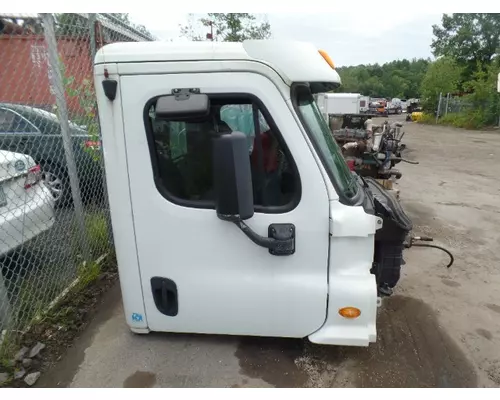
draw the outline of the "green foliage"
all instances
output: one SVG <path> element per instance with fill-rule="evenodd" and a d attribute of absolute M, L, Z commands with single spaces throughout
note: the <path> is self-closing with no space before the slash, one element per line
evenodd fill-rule
<path fill-rule="evenodd" d="M 435 56 L 446 56 L 455 59 L 458 64 L 463 67 L 463 76 L 464 80 L 470 79 L 479 66 L 479 68 L 488 66 L 500 49 L 500 14 L 496 13 L 455 13 L 453 14 L 443 14 L 441 26 L 437 25 L 433 25 L 433 32 L 435 37 L 432 42 L 431 47 Z"/>
<path fill-rule="evenodd" d="M 236 42 L 240 42 L 250 39 L 265 39 L 271 37 L 271 28 L 269 22 L 258 22 L 256 15 L 245 13 L 208 13 L 207 17 L 196 20 L 192 14 L 189 18 L 190 20 L 187 25 L 181 27 L 181 35 L 195 41 L 199 41 L 206 40 L 204 35 L 200 35 L 201 27 L 205 27 L 206 32 L 210 33 L 210 27 L 212 24 L 215 41 Z"/>
<path fill-rule="evenodd" d="M 468 114 L 474 126 L 481 127 L 495 124 L 498 120 L 500 105 L 499 95 L 496 91 L 497 81 L 500 70 L 500 60 L 496 59 L 493 63 L 483 68 L 479 68 L 473 75 L 472 80 L 465 83 L 464 86 L 471 94 L 466 97 L 472 107 Z"/>
<path fill-rule="evenodd" d="M 91 214 L 86 215 L 85 222 L 86 228 L 86 232 L 88 243 L 93 255 L 97 257 L 108 251 L 110 247 L 110 242 L 108 225 L 108 221 L 105 215 L 99 212 L 89 213 Z"/>
<path fill-rule="evenodd" d="M 434 124 L 436 123 L 436 119 L 434 115 L 429 113 L 425 113 L 424 111 L 420 117 L 417 122 L 417 123 L 430 124 Z"/>
<path fill-rule="evenodd" d="M 435 111 L 438 101 L 441 92 L 445 97 L 447 93 L 453 93 L 457 91 L 460 81 L 462 71 L 454 59 L 447 57 L 443 57 L 430 64 L 422 81 L 420 92 L 422 97 L 422 104 L 425 111 Z"/>
<path fill-rule="evenodd" d="M 98 122 L 96 117 L 97 113 L 96 95 L 92 81 L 89 79 L 85 79 L 80 83 L 76 83 L 74 76 L 67 76 L 62 58 L 60 61 L 60 68 L 66 93 L 69 98 L 77 98 L 77 99 L 81 108 L 85 114 L 72 118 L 74 122 L 81 125 L 85 125 L 90 141 L 96 142 L 100 142 L 100 131 Z M 101 152 L 97 147 L 91 146 L 93 147 L 85 147 L 84 151 L 88 152 L 96 162 L 99 162 L 101 157 Z"/>
<path fill-rule="evenodd" d="M 101 268 L 99 264 L 95 262 L 85 263 L 80 264 L 77 271 L 78 277 L 78 283 L 73 289 L 73 291 L 79 292 L 87 287 L 98 279 L 101 273 Z"/>
<path fill-rule="evenodd" d="M 497 75 L 500 70 L 499 58 L 500 42 L 500 13 L 457 13 L 453 14 L 443 14 L 441 26 L 433 25 L 434 38 L 431 46 L 435 56 L 443 56 L 431 66 L 422 84 L 422 93 L 424 97 L 424 106 L 428 111 L 436 108 L 438 101 L 439 92 L 447 93 L 459 91 L 467 93 L 458 100 L 465 107 L 460 107 L 460 111 L 441 116 L 438 123 L 471 129 L 478 129 L 495 124 L 498 120 L 499 108 L 499 96 L 496 90 Z"/>
<path fill-rule="evenodd" d="M 109 233 L 108 221 L 106 216 L 102 211 L 97 210 L 93 211 L 87 211 L 84 218 L 85 229 L 83 238 L 86 242 L 90 251 L 92 259 L 97 259 L 102 256 L 113 251 L 113 247 Z M 80 231 L 76 221 L 73 221 L 71 240 L 72 258 L 78 263 L 82 261 L 82 256 L 80 244 Z"/>
<path fill-rule="evenodd" d="M 364 65 L 341 67 L 337 69 L 342 80 L 342 85 L 338 91 L 345 92 L 360 93 L 371 97 L 406 98 L 415 98 L 419 97 L 420 91 L 420 84 L 431 61 L 422 59 L 407 60 L 403 59 L 384 64 Z"/>

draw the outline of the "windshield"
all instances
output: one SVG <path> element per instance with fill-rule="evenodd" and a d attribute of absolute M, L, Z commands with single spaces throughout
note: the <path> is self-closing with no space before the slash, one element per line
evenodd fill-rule
<path fill-rule="evenodd" d="M 292 97 L 295 108 L 305 128 L 318 152 L 334 186 L 340 191 L 339 196 L 344 197 L 351 198 L 355 196 L 357 192 L 357 183 L 355 178 L 349 169 L 344 159 L 340 149 L 333 137 L 331 132 L 314 99 L 308 87 L 304 86 L 298 86 L 293 91 L 294 98 Z"/>

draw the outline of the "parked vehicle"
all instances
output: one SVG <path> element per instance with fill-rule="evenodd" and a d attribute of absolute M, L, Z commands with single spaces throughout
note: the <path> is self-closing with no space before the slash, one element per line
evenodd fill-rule
<path fill-rule="evenodd" d="M 405 113 L 407 112 L 408 102 L 408 100 L 404 99 L 403 100 L 402 98 L 401 103 L 402 112 Z"/>
<path fill-rule="evenodd" d="M 71 204 L 72 199 L 65 155 L 59 121 L 56 115 L 39 108 L 16 104 L 0 103 L 0 149 L 25 153 L 29 155 L 41 166 L 44 182 L 54 198 L 56 206 L 62 206 Z M 98 162 L 93 159 L 88 149 L 100 144 L 92 140 L 85 129 L 80 126 L 70 122 L 70 128 L 73 141 L 73 150 L 83 199 L 89 201 L 102 192 L 102 170 Z"/>
<path fill-rule="evenodd" d="M 20 246 L 52 227 L 54 223 L 54 200 L 50 192 L 43 183 L 41 169 L 29 155 L 0 150 L 0 257 L 10 254 Z"/>
<path fill-rule="evenodd" d="M 369 107 L 370 113 L 380 116 L 388 116 L 387 105 L 387 100 L 382 98 L 371 98 L 370 104 Z"/>
<path fill-rule="evenodd" d="M 400 206 L 374 179 L 363 180 L 349 169 L 312 95 L 339 88 L 340 78 L 327 54 L 306 43 L 259 40 L 239 43 L 166 43 L 119 43 L 103 46 L 96 55 L 94 73 L 103 143 L 110 208 L 126 321 L 133 333 L 156 331 L 308 338 L 313 344 L 366 346 L 376 340 L 376 324 L 379 287 L 394 286 L 399 278 L 403 240 L 410 225 Z M 242 113 L 223 113 L 225 106 Z"/>
<path fill-rule="evenodd" d="M 370 101 L 370 100 L 369 96 L 361 96 L 360 99 L 360 113 L 369 113 L 370 109 L 369 107 Z"/>
<path fill-rule="evenodd" d="M 365 96 L 355 93 L 320 93 L 315 96 L 319 108 L 326 121 L 328 121 L 331 115 L 340 115 L 359 114 L 369 110 L 368 103 Z"/>
<path fill-rule="evenodd" d="M 401 100 L 397 98 L 393 98 L 392 100 L 387 102 L 386 105 L 386 111 L 388 115 L 397 114 L 401 114 L 403 110 L 402 108 L 402 104 Z"/>

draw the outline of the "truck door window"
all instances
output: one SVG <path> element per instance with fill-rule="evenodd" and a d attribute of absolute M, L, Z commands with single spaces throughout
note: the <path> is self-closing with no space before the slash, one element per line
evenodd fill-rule
<path fill-rule="evenodd" d="M 147 106 L 146 128 L 157 186 L 159 190 L 168 200 L 181 205 L 204 208 L 214 208 L 212 165 L 212 140 L 222 134 L 237 131 L 245 133 L 248 138 L 248 152 L 251 163 L 254 195 L 255 212 L 287 212 L 296 206 L 300 197 L 300 182 L 297 169 L 276 126 L 263 106 L 254 106 L 253 99 L 247 95 L 225 97 L 217 96 L 211 99 L 211 114 L 204 118 L 185 119 L 181 121 L 169 120 L 159 120 L 155 118 L 155 100 L 150 101 Z M 260 140 L 256 140 L 253 112 L 258 108 Z"/>

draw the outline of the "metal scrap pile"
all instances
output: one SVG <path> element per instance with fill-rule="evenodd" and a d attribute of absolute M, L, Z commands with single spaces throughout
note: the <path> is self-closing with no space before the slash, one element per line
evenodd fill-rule
<path fill-rule="evenodd" d="M 392 183 L 391 178 L 400 179 L 402 175 L 400 171 L 393 167 L 401 161 L 410 162 L 402 158 L 402 153 L 406 146 L 401 142 L 405 134 L 402 130 L 402 124 L 396 122 L 391 124 L 387 121 L 380 125 L 375 125 L 371 119 L 364 120 L 364 129 L 357 127 L 344 126 L 343 128 L 332 130 L 333 135 L 337 142 L 341 147 L 345 158 L 351 170 L 356 171 L 359 175 L 367 177 L 372 177 L 379 180 L 387 189 L 392 189 Z"/>

